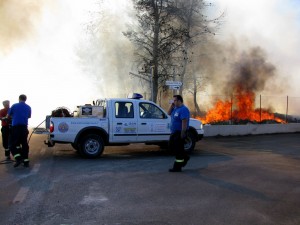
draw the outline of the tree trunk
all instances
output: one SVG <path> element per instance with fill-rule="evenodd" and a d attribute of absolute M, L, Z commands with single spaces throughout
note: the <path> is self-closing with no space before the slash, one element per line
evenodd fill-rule
<path fill-rule="evenodd" d="M 200 108 L 197 102 L 197 85 L 196 76 L 193 76 L 194 91 L 193 92 L 193 99 L 195 107 L 196 115 L 200 115 Z"/>
<path fill-rule="evenodd" d="M 188 55 L 190 39 L 188 38 L 187 38 L 184 43 L 184 54 L 183 70 L 180 79 L 181 82 L 183 83 L 187 68 L 188 62 Z M 186 23 L 186 28 L 189 33 L 191 29 L 191 22 L 193 14 L 193 4 L 192 4 L 189 9 L 188 15 Z M 182 95 L 183 87 L 182 85 L 182 88 L 180 88 L 179 94 Z"/>
<path fill-rule="evenodd" d="M 158 77 L 159 79 L 158 70 L 158 52 L 159 34 L 159 12 L 158 7 L 156 1 L 153 0 L 153 6 L 155 17 L 154 35 L 153 46 L 153 52 L 152 69 L 152 83 L 153 87 L 152 94 L 153 95 L 152 98 L 155 103 L 157 102 L 158 86 Z"/>

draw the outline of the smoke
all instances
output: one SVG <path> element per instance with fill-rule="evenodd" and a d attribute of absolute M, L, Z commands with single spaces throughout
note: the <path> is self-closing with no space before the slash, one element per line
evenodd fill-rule
<path fill-rule="evenodd" d="M 282 0 L 276 0 L 272 1 L 264 0 L 243 1 L 229 0 L 216 0 L 216 5 L 219 6 L 218 10 L 227 12 L 223 24 L 219 31 L 216 39 L 218 43 L 213 50 L 218 52 L 218 55 L 212 59 L 218 70 L 213 76 L 213 82 L 220 83 L 215 79 L 226 76 L 226 80 L 220 78 L 227 87 L 228 83 L 224 80 L 235 81 L 244 85 L 249 85 L 244 88 L 253 88 L 254 91 L 271 95 L 277 94 L 299 96 L 298 88 L 295 84 L 300 81 L 297 75 L 300 71 L 297 62 L 299 59 L 298 53 L 300 49 L 300 43 L 299 39 L 300 31 L 300 22 L 299 4 L 291 0 L 286 1 Z"/>
<path fill-rule="evenodd" d="M 15 0 L 0 0 L 0 53 L 5 54 L 9 53 L 12 50 L 33 37 L 36 32 L 36 28 L 39 24 L 38 21 L 40 20 L 43 9 L 45 6 L 50 4 L 50 1 L 30 0 L 21 0 L 23 1 Z"/>
<path fill-rule="evenodd" d="M 272 63 L 268 62 L 265 54 L 263 50 L 259 47 L 249 49 L 249 52 L 242 52 L 237 59 L 232 65 L 231 72 L 228 77 L 227 84 L 227 88 L 233 90 L 237 87 L 245 91 L 251 91 L 255 93 L 259 93 L 264 91 L 269 83 L 269 81 L 272 85 L 273 90 L 276 90 L 281 93 L 283 91 L 282 87 L 276 85 L 272 80 L 276 78 L 276 80 L 278 75 L 275 67 Z"/>
<path fill-rule="evenodd" d="M 131 69 L 132 59 L 131 61 L 132 52 L 131 45 L 122 33 L 126 28 L 125 24 L 131 19 L 127 17 L 127 10 L 130 10 L 130 1 L 115 0 L 111 1 L 89 0 L 84 1 L 62 0 L 24 0 L 20 1 L 14 0 L 0 0 L 0 75 L 6 85 L 0 89 L 0 96 L 4 99 L 9 99 L 12 104 L 17 101 L 19 94 L 27 94 L 27 102 L 33 109 L 32 117 L 29 121 L 30 125 L 37 125 L 53 110 L 57 107 L 63 106 L 73 110 L 76 105 L 90 103 L 97 98 L 108 97 L 123 97 L 134 90 L 143 89 L 135 79 L 123 79 L 129 77 L 128 73 Z"/>
<path fill-rule="evenodd" d="M 286 96 L 292 97 L 293 103 L 290 99 L 289 112 L 294 113 L 300 112 L 299 103 L 295 101 L 299 98 L 298 84 L 300 80 L 298 76 L 300 69 L 298 65 L 299 58 L 298 53 L 300 49 L 300 22 L 299 3 L 291 0 L 286 1 L 280 0 L 269 1 L 267 0 L 240 1 L 232 0 L 215 0 L 216 13 L 225 12 L 223 23 L 213 41 L 209 43 L 207 61 L 209 84 L 205 92 L 214 95 L 220 95 L 223 99 L 235 93 L 237 87 L 247 91 L 251 91 L 257 96 L 262 95 L 264 106 L 274 106 L 275 110 L 284 113 L 286 112 Z"/>
<path fill-rule="evenodd" d="M 1 98 L 10 100 L 12 104 L 17 102 L 19 94 L 27 94 L 27 102 L 32 108 L 32 117 L 29 121 L 30 126 L 35 126 L 45 119 L 45 116 L 57 107 L 64 106 L 72 110 L 77 105 L 88 103 L 97 98 L 101 97 L 97 84 L 89 79 L 83 70 L 75 50 L 83 47 L 82 42 L 84 43 L 86 33 L 84 29 L 88 19 L 87 11 L 93 7 L 93 0 L 81 1 L 75 2 L 72 0 L 45 0 L 41 1 L 37 0 L 28 0 L 20 1 L 10 0 L 8 1 L 0 1 L 1 18 L 0 37 L 1 43 L 0 56 L 0 71 L 1 81 L 3 85 L 0 91 Z"/>
<path fill-rule="evenodd" d="M 104 1 L 99 3 L 95 9 L 90 12 L 91 21 L 87 27 L 87 45 L 86 43 L 79 49 L 78 54 L 80 58 L 82 66 L 84 67 L 88 75 L 98 86 L 104 97 L 125 97 L 130 92 L 142 90 L 134 77 L 130 78 L 129 73 L 132 69 L 133 47 L 129 40 L 121 33 L 127 29 L 126 25 L 131 21 L 130 15 L 132 8 L 131 1 L 127 1 L 115 0 L 114 3 Z"/>

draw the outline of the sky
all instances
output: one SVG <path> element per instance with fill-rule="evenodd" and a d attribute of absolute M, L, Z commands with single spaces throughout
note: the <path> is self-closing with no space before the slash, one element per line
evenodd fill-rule
<path fill-rule="evenodd" d="M 129 84 L 121 80 L 114 79 L 120 74 L 128 73 L 132 69 L 130 60 L 131 48 L 122 49 L 122 46 L 128 45 L 121 32 L 126 28 L 125 22 L 129 20 L 127 13 L 131 6 L 128 1 L 116 0 L 87 0 L 83 1 L 63 0 L 0 0 L 0 74 L 1 80 L 0 101 L 8 99 L 12 104 L 17 102 L 19 94 L 26 94 L 28 98 L 27 102 L 32 108 L 32 117 L 29 121 L 30 126 L 35 127 L 40 123 L 56 108 L 63 106 L 68 108 L 72 111 L 77 105 L 88 103 L 95 99 L 103 97 L 126 97 L 118 95 L 118 90 L 125 92 L 133 91 Z M 275 65 L 284 82 L 284 92 L 275 94 L 300 97 L 299 87 L 300 77 L 299 55 L 300 49 L 300 4 L 298 0 L 214 0 L 216 13 L 225 12 L 224 23 L 218 33 L 216 38 L 225 45 L 233 41 L 242 49 L 257 46 L 262 47 L 266 53 L 269 61 Z M 100 27 L 100 32 L 91 32 L 99 20 L 108 21 L 106 27 Z M 104 14 L 99 13 L 99 7 L 104 10 Z M 124 54 L 129 56 L 124 58 Z"/>
<path fill-rule="evenodd" d="M 299 33 L 300 35 L 300 1 L 296 0 L 256 0 L 248 1 L 226 0 L 217 0 L 216 3 L 218 5 L 219 9 L 225 11 L 226 16 L 224 25 L 225 25 L 220 34 L 221 38 L 229 40 L 233 36 L 241 45 L 246 44 L 254 46 L 257 45 L 263 48 L 267 53 L 273 63 L 278 66 L 281 71 L 291 76 L 294 81 L 298 81 L 298 75 L 296 75 L 300 69 L 298 65 L 299 58 L 298 54 L 300 46 Z M 290 94 L 296 94 L 294 89 Z"/>

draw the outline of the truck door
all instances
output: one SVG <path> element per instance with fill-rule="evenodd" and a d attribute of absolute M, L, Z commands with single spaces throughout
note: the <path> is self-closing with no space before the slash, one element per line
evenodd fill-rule
<path fill-rule="evenodd" d="M 139 102 L 138 128 L 138 141 L 155 141 L 168 140 L 170 135 L 170 119 L 164 111 L 162 110 L 156 105 L 152 103 L 148 102 Z"/>
<path fill-rule="evenodd" d="M 121 100 L 120 101 L 116 100 L 113 104 L 114 104 L 114 113 L 113 115 L 111 127 L 112 131 L 112 141 L 120 143 L 125 142 L 136 142 L 137 140 L 137 118 L 135 115 L 133 102 Z"/>

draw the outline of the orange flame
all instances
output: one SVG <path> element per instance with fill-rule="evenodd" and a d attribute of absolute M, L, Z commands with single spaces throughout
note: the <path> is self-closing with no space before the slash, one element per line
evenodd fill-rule
<path fill-rule="evenodd" d="M 273 120 L 279 123 L 285 123 L 285 121 L 277 117 L 272 113 L 265 109 L 255 109 L 254 106 L 255 95 L 254 92 L 242 90 L 241 88 L 237 88 L 236 92 L 237 94 L 232 101 L 225 101 L 219 100 L 215 103 L 214 107 L 207 112 L 205 117 L 196 117 L 196 119 L 200 119 L 203 124 L 214 123 L 225 121 L 233 121 L 238 122 L 242 120 L 247 120 L 251 121 L 260 122 L 266 120 Z"/>

